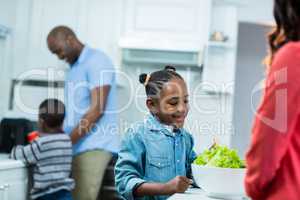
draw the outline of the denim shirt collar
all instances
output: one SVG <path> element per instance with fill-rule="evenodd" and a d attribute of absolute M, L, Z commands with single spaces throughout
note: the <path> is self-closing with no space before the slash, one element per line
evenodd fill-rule
<path fill-rule="evenodd" d="M 175 128 L 171 126 L 164 124 L 163 124 L 152 114 L 148 114 L 145 120 L 145 123 L 146 127 L 152 131 L 156 131 L 161 132 L 169 136 L 175 137 L 173 136 L 177 135 L 175 134 L 182 135 L 182 128 L 176 130 L 179 130 L 175 132 L 174 130 Z"/>

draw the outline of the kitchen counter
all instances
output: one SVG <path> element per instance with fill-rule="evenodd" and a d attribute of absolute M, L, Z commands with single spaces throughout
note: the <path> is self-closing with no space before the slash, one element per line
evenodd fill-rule
<path fill-rule="evenodd" d="M 28 174 L 26 165 L 23 162 L 11 159 L 9 159 L 9 154 L 0 154 L 0 200 L 27 200 L 28 182 Z"/>
<path fill-rule="evenodd" d="M 22 161 L 12 160 L 14 159 L 9 159 L 9 154 L 2 154 L 1 152 L 0 157 L 0 170 L 7 169 L 18 168 L 25 167 L 25 165 Z"/>
<path fill-rule="evenodd" d="M 176 194 L 170 197 L 168 200 L 221 200 L 219 199 L 208 197 L 206 196 L 203 190 L 199 189 L 192 188 L 188 190 L 188 191 L 183 194 Z M 227 198 L 223 200 L 247 200 L 247 198 Z"/>

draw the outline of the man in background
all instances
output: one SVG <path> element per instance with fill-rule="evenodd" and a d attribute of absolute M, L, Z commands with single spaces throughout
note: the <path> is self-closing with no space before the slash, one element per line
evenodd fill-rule
<path fill-rule="evenodd" d="M 72 173 L 76 184 L 73 196 L 75 200 L 96 200 L 100 189 L 105 170 L 112 157 L 112 153 L 117 153 L 119 146 L 119 139 L 117 131 L 116 94 L 115 70 L 111 61 L 103 52 L 89 47 L 81 42 L 70 28 L 65 26 L 59 26 L 52 29 L 48 35 L 47 40 L 48 48 L 52 53 L 57 55 L 59 59 L 64 60 L 71 66 L 66 75 L 65 86 L 65 94 L 66 116 L 64 122 L 64 131 L 70 135 L 73 145 L 73 152 L 74 156 L 73 160 Z"/>

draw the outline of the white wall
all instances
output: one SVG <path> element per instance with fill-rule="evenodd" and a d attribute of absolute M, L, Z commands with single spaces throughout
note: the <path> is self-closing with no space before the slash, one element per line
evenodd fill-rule
<path fill-rule="evenodd" d="M 0 69 L 4 69 L 4 56 L 6 48 L 5 47 L 5 40 L 0 38 Z M 4 96 L 0 95 L 0 113 L 4 113 L 3 112 L 5 105 L 4 101 L 3 100 L 2 101 L 3 97 Z M 0 75 L 0 84 L 3 85 L 5 77 L 5 75 L 6 74 L 2 73 Z"/>
<path fill-rule="evenodd" d="M 261 62 L 266 55 L 267 51 L 266 37 L 265 36 L 270 29 L 270 27 L 256 24 L 244 23 L 240 23 L 239 36 L 239 42 L 237 59 L 236 82 L 234 101 L 234 119 L 235 133 L 232 138 L 231 145 L 239 150 L 240 155 L 244 155 L 249 145 L 253 120 L 257 105 L 260 101 L 261 95 L 261 91 L 255 91 L 254 89 L 260 81 L 264 79 L 264 67 Z"/>
<path fill-rule="evenodd" d="M 0 16 L 0 24 L 4 25 L 8 27 L 13 27 L 15 23 L 16 15 L 16 6 L 17 0 L 0 0 L 0 11 L 1 9 Z"/>
<path fill-rule="evenodd" d="M 14 30 L 16 25 L 16 10 L 17 0 L 0 0 L 0 24 L 5 26 L 9 28 L 12 32 L 5 38 L 0 38 L 0 71 L 1 69 L 0 78 L 0 86 L 1 90 L 0 97 L 0 119 L 8 104 L 9 90 L 10 82 L 10 78 L 12 71 L 11 65 L 12 63 L 11 54 L 12 56 L 12 47 L 14 43 L 15 38 L 15 34 Z"/>
<path fill-rule="evenodd" d="M 245 0 L 240 3 L 242 3 L 239 9 L 239 21 L 243 22 L 260 23 L 266 23 L 268 24 L 273 22 L 274 21 L 273 16 L 273 1 L 275 0 Z"/>

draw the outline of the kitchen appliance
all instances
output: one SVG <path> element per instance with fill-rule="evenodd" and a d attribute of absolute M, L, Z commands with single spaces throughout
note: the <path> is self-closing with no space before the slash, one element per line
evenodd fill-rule
<path fill-rule="evenodd" d="M 3 118 L 0 124 L 0 152 L 3 153 L 10 153 L 13 146 L 18 145 L 24 145 L 28 144 L 27 139 L 27 134 L 32 131 L 34 127 L 32 122 L 26 119 L 18 118 L 20 119 L 15 119 Z"/>

